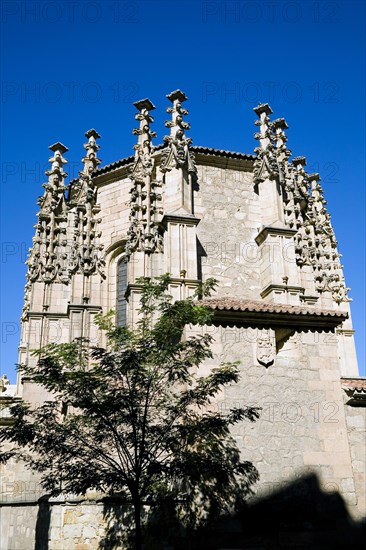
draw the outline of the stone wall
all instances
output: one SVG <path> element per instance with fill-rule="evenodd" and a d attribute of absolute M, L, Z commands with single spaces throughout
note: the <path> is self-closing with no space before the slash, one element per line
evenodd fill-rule
<path fill-rule="evenodd" d="M 138 303 L 138 291 L 132 287 L 137 275 L 154 276 L 170 270 L 174 280 L 174 297 L 181 298 L 193 292 L 199 282 L 213 276 L 219 281 L 216 297 L 332 309 L 335 314 L 349 308 L 337 252 L 333 251 L 335 271 L 325 265 L 324 252 L 317 250 L 315 264 L 308 263 L 304 250 L 311 251 L 316 240 L 312 232 L 326 224 L 328 234 L 333 234 L 317 175 L 305 174 L 305 158 L 299 156 L 290 167 L 282 130 L 287 126 L 282 118 L 268 126 L 269 105 L 260 105 L 256 111 L 260 116 L 260 150 L 255 159 L 248 155 L 196 148 L 196 173 L 185 135 L 180 102 L 186 96 L 176 90 L 171 96 L 173 117 L 165 153 L 159 148 L 152 153 L 148 99 L 137 104 L 141 124 L 135 157 L 103 169 L 94 177 L 99 160 L 86 157 L 83 177 L 71 187 L 71 208 L 65 218 L 60 215 L 69 208 L 65 203 L 61 154 L 67 150 L 60 144 L 54 145 L 53 169 L 58 178 L 51 180 L 44 199 L 43 218 L 49 219 L 48 194 L 50 190 L 58 197 L 60 214 L 57 228 L 64 230 L 80 263 L 68 270 L 62 239 L 56 242 L 61 260 L 59 278 L 47 285 L 47 272 L 37 275 L 36 269 L 44 254 L 54 244 L 46 240 L 33 258 L 33 278 L 26 296 L 19 361 L 31 361 L 29 350 L 52 340 L 51 335 L 56 326 L 56 342 L 67 342 L 78 336 L 90 337 L 93 345 L 106 344 L 94 324 L 95 313 L 117 307 L 117 266 L 127 247 L 129 295 L 127 319 L 133 324 Z M 263 329 L 262 324 L 219 323 L 206 329 L 214 336 L 213 358 L 202 366 L 202 372 L 207 373 L 221 362 L 239 361 L 241 381 L 226 389 L 213 406 L 223 411 L 235 406 L 256 406 L 261 408 L 261 416 L 255 423 L 243 422 L 234 427 L 233 434 L 244 457 L 259 469 L 260 481 L 251 502 L 254 506 L 304 479 L 317 479 L 317 493 L 337 494 L 341 503 L 357 518 L 366 512 L 365 499 L 362 495 L 365 481 L 364 445 L 365 409 L 345 405 L 339 375 L 356 375 L 357 366 L 353 348 L 353 329 L 349 318 L 338 335 L 313 329 L 307 332 L 295 329 L 289 314 L 290 326 Z M 5 470 L 2 485 L 2 549 L 10 550 L 93 550 L 112 547 L 111 541 L 107 542 L 106 506 L 102 498 L 48 500 L 42 497 L 37 482 L 21 464 L 10 463 Z M 30 380 L 18 380 L 18 395 L 37 403 L 47 398 Z M 87 150 L 97 152 L 96 131 L 89 131 Z M 263 361 L 261 347 L 264 336 L 272 354 L 269 361 Z M 134 210 L 139 212 L 139 241 L 132 230 Z M 314 271 L 317 261 L 324 287 L 315 284 Z M 276 148 L 267 139 L 276 126 L 277 131 Z M 84 258 L 83 253 L 88 241 L 94 243 Z M 47 232 L 39 230 L 38 240 L 42 241 Z M 160 246 L 163 231 L 165 242 L 163 255 Z M 95 265 L 89 273 L 85 269 L 94 261 Z M 126 520 L 119 510 L 120 525 Z M 150 222 L 151 233 L 143 235 Z M 129 193 L 134 184 L 136 197 Z M 318 212 L 308 206 L 318 204 Z M 148 243 L 145 237 L 158 239 Z"/>
<path fill-rule="evenodd" d="M 365 450 L 366 430 L 366 407 L 354 406 L 345 403 L 344 408 L 346 419 L 350 449 L 352 468 L 357 501 L 356 514 L 361 518 L 366 516 L 366 454 Z M 349 399 L 344 392 L 344 401 L 347 403 Z"/>
<path fill-rule="evenodd" d="M 201 369 L 207 373 L 211 367 L 220 363 L 238 361 L 240 365 L 240 382 L 226 389 L 215 405 L 222 411 L 235 406 L 255 406 L 263 408 L 257 422 L 244 421 L 234 427 L 233 433 L 244 459 L 252 461 L 259 471 L 260 481 L 255 490 L 259 499 L 266 497 L 275 491 L 310 474 L 316 475 L 319 480 L 321 489 L 326 492 L 338 492 L 354 517 L 359 517 L 356 492 L 352 468 L 343 398 L 339 380 L 339 364 L 333 334 L 304 332 L 294 334 L 281 343 L 281 349 L 277 350 L 274 363 L 267 368 L 258 362 L 257 351 L 261 331 L 257 329 L 208 327 L 215 340 L 213 347 L 214 358 Z M 355 459 L 365 449 L 361 434 L 354 432 L 351 436 L 354 442 L 353 452 Z M 352 416 L 354 424 L 360 424 L 362 416 Z M 361 462 L 355 462 L 360 470 L 364 471 Z M 351 422 L 347 408 L 347 423 Z"/>
<path fill-rule="evenodd" d="M 201 220 L 197 228 L 197 236 L 202 248 L 201 255 L 202 278 L 215 277 L 219 282 L 219 295 L 242 296 L 248 298 L 260 298 L 260 265 L 258 249 L 255 240 L 260 224 L 258 196 L 254 193 L 251 173 L 242 170 L 224 169 L 219 166 L 198 166 L 198 175 L 199 187 L 195 201 L 195 214 Z"/>

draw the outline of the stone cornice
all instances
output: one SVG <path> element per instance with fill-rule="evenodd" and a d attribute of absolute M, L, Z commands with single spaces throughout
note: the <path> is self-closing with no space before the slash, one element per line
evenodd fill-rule
<path fill-rule="evenodd" d="M 176 213 L 178 214 L 173 213 L 165 214 L 162 220 L 162 225 L 166 226 L 168 222 L 179 223 L 181 223 L 187 225 L 196 226 L 200 221 L 201 220 L 192 215 L 187 212 L 187 214 L 181 213 Z"/>
<path fill-rule="evenodd" d="M 68 304 L 66 313 L 65 311 L 59 312 L 61 311 L 31 311 L 27 312 L 27 319 L 31 318 L 35 319 L 39 318 L 40 319 L 44 317 L 53 318 L 53 317 L 58 318 L 68 318 L 70 311 L 81 311 L 86 310 L 98 312 L 102 310 L 101 306 L 94 304 Z"/>
<path fill-rule="evenodd" d="M 225 326 L 237 326 L 249 328 L 290 328 L 294 330 L 303 331 L 325 332 L 334 331 L 335 328 L 343 323 L 348 317 L 348 313 L 339 311 L 327 310 L 319 310 L 311 307 L 272 303 L 261 301 L 239 300 L 233 299 L 229 298 L 208 299 L 202 300 L 200 303 L 209 307 L 215 310 L 215 314 L 213 324 Z"/>
<path fill-rule="evenodd" d="M 305 291 L 304 287 L 282 284 L 270 284 L 264 288 L 261 293 L 261 297 L 264 298 L 269 295 L 272 291 L 276 292 L 298 294 L 303 295 L 304 291 Z"/>
<path fill-rule="evenodd" d="M 269 234 L 270 235 L 292 237 L 296 235 L 297 231 L 289 228 L 284 227 L 266 226 L 260 229 L 258 234 L 255 238 L 255 240 L 258 245 L 262 244 Z"/>
<path fill-rule="evenodd" d="M 362 407 L 366 407 L 366 378 L 361 377 L 357 378 L 341 378 L 342 389 L 344 390 L 349 399 L 346 404 L 351 406 Z"/>

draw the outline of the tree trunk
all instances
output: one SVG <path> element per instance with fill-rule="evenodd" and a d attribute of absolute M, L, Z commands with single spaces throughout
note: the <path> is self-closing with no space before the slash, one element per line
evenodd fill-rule
<path fill-rule="evenodd" d="M 141 517 L 141 502 L 139 497 L 138 496 L 133 499 L 134 510 L 135 528 L 135 550 L 142 550 L 142 540 Z"/>

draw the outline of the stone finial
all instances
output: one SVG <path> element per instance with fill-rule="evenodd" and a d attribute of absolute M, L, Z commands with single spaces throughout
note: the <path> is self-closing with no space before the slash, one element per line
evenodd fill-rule
<path fill-rule="evenodd" d="M 150 153 L 152 146 L 152 138 L 156 136 L 156 132 L 153 132 L 150 128 L 150 124 L 154 123 L 154 118 L 150 115 L 150 111 L 155 109 L 155 107 L 151 101 L 147 98 L 133 103 L 139 112 L 135 114 L 135 119 L 139 121 L 140 123 L 138 128 L 133 129 L 133 134 L 138 136 L 138 143 L 134 147 L 136 151 L 137 156 L 140 150 L 140 149 L 148 147 Z"/>
<path fill-rule="evenodd" d="M 67 173 L 63 171 L 63 165 L 67 163 L 67 161 L 62 155 L 69 149 L 61 143 L 59 141 L 54 144 L 48 147 L 55 154 L 48 159 L 51 164 L 51 168 L 45 172 L 49 179 L 48 183 L 55 187 L 58 187 L 63 184 L 63 180 L 67 177 Z"/>
<path fill-rule="evenodd" d="M 77 273 L 89 276 L 97 272 L 104 278 L 104 263 L 102 251 L 104 247 L 100 243 L 101 232 L 97 228 L 99 221 L 96 216 L 100 208 L 97 204 L 97 188 L 92 176 L 101 161 L 96 155 L 100 147 L 96 142 L 101 136 L 95 129 L 91 129 L 84 133 L 88 141 L 84 146 L 86 154 L 82 159 L 84 167 L 79 173 L 79 180 L 71 182 L 69 191 L 68 204 L 71 224 L 68 229 L 69 243 L 66 268 L 61 280 L 65 282 Z M 83 295 L 83 301 L 87 300 L 87 296 Z"/>
<path fill-rule="evenodd" d="M 62 143 L 58 142 L 48 147 L 54 154 L 48 159 L 51 164 L 51 168 L 45 171 L 45 173 L 48 177 L 48 182 L 43 184 L 46 191 L 43 197 L 39 197 L 38 203 L 41 207 L 40 215 L 48 215 L 57 208 L 59 208 L 62 201 L 62 209 L 65 209 L 64 193 L 65 189 L 64 180 L 68 174 L 63 169 L 63 165 L 67 163 L 67 161 L 62 155 L 69 150 Z"/>
<path fill-rule="evenodd" d="M 269 114 L 273 114 L 273 110 L 272 109 L 267 102 L 266 104 L 259 103 L 259 104 L 257 107 L 253 108 L 254 112 L 258 115 L 259 118 L 261 118 L 262 114 L 269 115 Z"/>
<path fill-rule="evenodd" d="M 260 127 L 260 132 L 254 134 L 254 138 L 260 142 L 260 148 L 265 151 L 271 143 L 271 132 L 270 119 L 269 115 L 273 113 L 271 107 L 267 104 L 260 104 L 252 110 L 258 115 L 259 119 L 255 121 L 255 124 Z"/>
<path fill-rule="evenodd" d="M 88 140 L 88 142 L 84 146 L 87 152 L 85 156 L 82 159 L 84 166 L 82 173 L 87 175 L 91 175 L 93 171 L 97 168 L 101 161 L 97 156 L 97 152 L 100 148 L 96 141 L 98 139 L 102 136 L 94 129 L 91 129 L 84 133 Z"/>
<path fill-rule="evenodd" d="M 172 119 L 165 122 L 165 126 L 170 128 L 170 136 L 174 138 L 181 139 L 185 139 L 191 141 L 190 139 L 185 137 L 185 130 L 190 129 L 190 124 L 184 121 L 183 118 L 184 115 L 188 115 L 188 111 L 182 107 L 182 103 L 188 99 L 186 95 L 182 91 L 178 89 L 165 96 L 172 102 L 173 106 L 167 108 L 167 112 L 172 114 Z"/>
<path fill-rule="evenodd" d="M 323 198 L 323 189 L 320 183 L 321 178 L 320 177 L 319 173 L 314 173 L 306 175 L 309 182 L 311 189 L 311 194 L 313 198 L 319 201 L 324 205 L 325 205 L 327 201 Z"/>
<path fill-rule="evenodd" d="M 278 130 L 284 130 L 288 129 L 288 125 L 285 119 L 283 118 L 279 118 L 272 121 L 272 126 L 275 131 Z"/>
<path fill-rule="evenodd" d="M 193 156 L 188 147 L 193 140 L 185 135 L 185 131 L 190 128 L 190 124 L 182 119 L 189 112 L 182 107 L 182 103 L 187 100 L 187 97 L 181 90 L 177 89 L 166 96 L 173 105 L 167 108 L 167 113 L 171 113 L 172 118 L 165 122 L 165 126 L 170 128 L 170 136 L 164 136 L 164 142 L 168 145 L 168 149 L 162 153 L 162 159 L 160 169 L 162 173 L 167 172 L 175 168 L 186 168 L 189 173 L 195 173 L 196 169 Z"/>
<path fill-rule="evenodd" d="M 255 120 L 255 125 L 260 127 L 260 131 L 254 134 L 254 138 L 259 141 L 259 147 L 254 148 L 257 157 L 254 163 L 254 182 L 258 184 L 268 178 L 272 179 L 279 176 L 279 169 L 276 151 L 273 143 L 274 139 L 269 115 L 273 112 L 270 106 L 267 104 L 260 104 L 255 108 L 253 109 L 259 117 L 259 120 Z"/>
<path fill-rule="evenodd" d="M 152 138 L 156 137 L 156 132 L 152 131 L 150 127 L 154 120 L 153 116 L 149 115 L 151 110 L 156 108 L 148 98 L 135 102 L 134 104 L 138 111 L 135 115 L 135 119 L 139 121 L 139 128 L 133 129 L 133 134 L 138 136 L 138 142 L 134 145 L 135 153 L 135 163 L 132 172 L 132 179 L 138 179 L 151 173 L 153 166 L 153 160 L 151 156 L 153 149 Z"/>
<path fill-rule="evenodd" d="M 272 129 L 274 133 L 274 139 L 275 137 L 277 147 L 281 146 L 287 142 L 287 137 L 285 133 L 285 130 L 289 128 L 288 127 L 286 120 L 283 118 L 279 118 L 272 121 L 271 126 Z"/>
<path fill-rule="evenodd" d="M 284 130 L 288 129 L 287 121 L 283 118 L 279 118 L 274 120 L 271 124 L 271 128 L 274 134 L 273 138 L 275 142 L 276 146 L 277 153 L 278 159 L 280 162 L 288 159 L 291 155 L 291 151 L 286 147 L 287 137 Z"/>
<path fill-rule="evenodd" d="M 292 159 L 292 163 L 295 167 L 299 169 L 303 168 L 307 164 L 306 159 L 304 156 L 299 156 Z"/>
<path fill-rule="evenodd" d="M 9 386 L 10 382 L 6 375 L 4 374 L 0 379 L 0 392 L 4 392 L 7 390 L 7 386 Z"/>

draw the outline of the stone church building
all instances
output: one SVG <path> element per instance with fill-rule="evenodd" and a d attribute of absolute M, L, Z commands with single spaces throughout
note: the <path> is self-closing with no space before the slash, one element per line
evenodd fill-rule
<path fill-rule="evenodd" d="M 177 300 L 192 295 L 199 282 L 213 276 L 219 282 L 216 292 L 205 302 L 215 311 L 214 324 L 206 329 L 214 336 L 213 358 L 204 365 L 206 371 L 223 361 L 240 361 L 241 382 L 226 389 L 216 407 L 255 405 L 263 409 L 257 423 L 243 422 L 232 431 L 245 459 L 254 462 L 261 478 L 248 505 L 250 523 L 233 527 L 229 539 L 220 534 L 206 548 L 356 548 L 362 517 L 366 515 L 365 492 L 365 427 L 366 379 L 359 378 L 347 288 L 319 174 L 306 172 L 306 158 L 293 155 L 287 146 L 285 119 L 273 119 L 269 104 L 261 104 L 254 108 L 257 146 L 252 154 L 191 145 L 184 92 L 177 90 L 168 95 L 168 131 L 161 145 L 153 146 L 153 103 L 147 99 L 136 102 L 135 154 L 100 167 L 98 132 L 89 129 L 79 177 L 66 184 L 67 148 L 59 142 L 49 146 L 52 152 L 29 258 L 18 363 L 37 361 L 30 351 L 51 342 L 68 342 L 77 337 L 89 338 L 92 345 L 106 344 L 95 325 L 95 314 L 115 309 L 117 324 L 136 323 L 140 292 L 135 278 L 171 273 L 171 293 Z M 45 500 L 37 479 L 18 463 L 10 462 L 1 471 L 1 550 L 86 550 L 99 548 L 104 532 L 102 499 L 96 495 Z M 40 404 L 48 395 L 24 376 L 13 388 L 3 376 L 0 387 L 1 423 L 11 422 L 7 407 L 20 399 Z M 251 522 L 261 528 L 244 540 Z M 304 503 L 295 519 L 291 515 L 300 503 Z M 334 541 L 327 546 L 330 531 Z"/>

